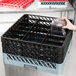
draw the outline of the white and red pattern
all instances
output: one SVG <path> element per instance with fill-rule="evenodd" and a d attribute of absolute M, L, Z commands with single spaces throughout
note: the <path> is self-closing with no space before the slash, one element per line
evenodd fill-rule
<path fill-rule="evenodd" d="M 16 8 L 20 8 L 23 9 L 27 7 L 27 6 L 33 2 L 35 1 L 33 0 L 3 0 L 1 1 L 0 2 L 0 6 L 2 6 L 3 8 L 3 6 L 11 8 L 10 7 Z"/>

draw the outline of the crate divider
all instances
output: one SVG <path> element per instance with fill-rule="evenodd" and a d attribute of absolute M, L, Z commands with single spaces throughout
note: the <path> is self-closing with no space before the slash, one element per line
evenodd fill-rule
<path fill-rule="evenodd" d="M 45 40 L 50 30 L 48 30 L 47 34 L 42 41 L 41 43 L 42 45 Z"/>
<path fill-rule="evenodd" d="M 23 41 L 24 39 L 30 31 L 36 24 L 33 24 L 33 25 L 24 36 L 22 39 Z M 38 23 L 39 19 L 38 21 L 35 23 Z"/>

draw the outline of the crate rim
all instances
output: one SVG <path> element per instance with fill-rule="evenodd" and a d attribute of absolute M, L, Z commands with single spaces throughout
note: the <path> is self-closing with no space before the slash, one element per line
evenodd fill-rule
<path fill-rule="evenodd" d="M 22 40 L 18 40 L 10 38 L 4 37 L 2 35 L 1 40 L 2 42 L 2 39 L 6 39 L 14 41 L 13 40 L 15 41 L 22 42 L 26 43 L 24 42 L 35 44 L 41 44 L 39 45 L 44 46 L 55 47 L 58 48 L 56 47 L 61 48 L 65 45 L 64 44 L 63 42 L 62 46 L 56 46 L 52 45 L 48 44 L 50 45 L 46 44 L 43 44 L 35 42 L 33 42 Z M 64 41 L 65 43 L 66 38 Z"/>
<path fill-rule="evenodd" d="M 2 42 L 2 38 L 12 40 L 22 42 L 26 43 L 24 42 L 35 44 L 41 44 L 39 45 L 44 46 L 54 47 L 58 48 L 56 47 L 61 48 L 65 45 L 65 42 L 68 36 L 67 35 L 62 45 L 60 46 L 56 46 L 52 45 L 48 44 L 50 45 L 46 44 L 43 44 L 35 42 L 32 42 L 24 40 L 17 40 L 13 38 L 8 38 L 3 36 L 12 28 L 12 26 L 19 22 L 20 19 L 21 21 L 22 17 L 23 17 L 27 15 L 27 16 L 32 15 L 30 16 L 35 16 L 44 17 L 51 18 L 55 19 L 57 17 L 51 17 L 38 15 L 29 14 L 25 14 L 19 18 L 7 31 L 1 36 L 1 40 Z M 70 29 L 68 35 L 72 32 Z"/>

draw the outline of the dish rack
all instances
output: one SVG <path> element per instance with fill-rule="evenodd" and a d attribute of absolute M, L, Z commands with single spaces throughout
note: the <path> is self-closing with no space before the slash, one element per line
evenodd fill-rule
<path fill-rule="evenodd" d="M 52 20 L 57 19 L 53 17 L 50 17 L 35 15 L 26 14 L 24 15 L 10 28 L 9 29 L 2 37 L 1 39 L 2 41 L 3 52 L 4 58 L 4 62 L 5 64 L 9 64 L 19 66 L 26 66 L 26 65 L 35 67 L 36 68 L 39 70 L 41 70 L 54 73 L 57 74 L 62 73 L 60 72 L 64 69 L 61 69 L 65 63 L 67 56 L 71 46 L 72 32 L 73 31 L 65 30 L 67 34 L 66 36 L 63 36 L 59 30 L 51 32 L 51 29 L 49 28 L 53 27 L 51 25 Z"/>
<path fill-rule="evenodd" d="M 38 7 L 41 8 L 66 8 L 68 4 L 68 0 L 38 0 Z"/>

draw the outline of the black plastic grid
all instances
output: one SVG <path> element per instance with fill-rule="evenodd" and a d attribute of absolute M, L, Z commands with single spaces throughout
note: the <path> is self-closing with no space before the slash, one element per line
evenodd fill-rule
<path fill-rule="evenodd" d="M 3 52 L 6 53 L 18 55 L 31 58 L 47 61 L 58 63 L 62 63 L 64 59 L 66 52 L 68 48 L 68 46 L 72 37 L 72 31 L 66 30 L 67 35 L 65 36 L 63 36 L 61 32 L 60 31 L 60 30 L 52 32 L 51 33 L 51 29 L 49 28 L 53 27 L 51 25 L 52 20 L 56 19 L 52 17 L 39 16 L 35 15 L 30 15 L 29 14 L 22 16 L 6 33 L 2 36 L 2 38 Z"/>

